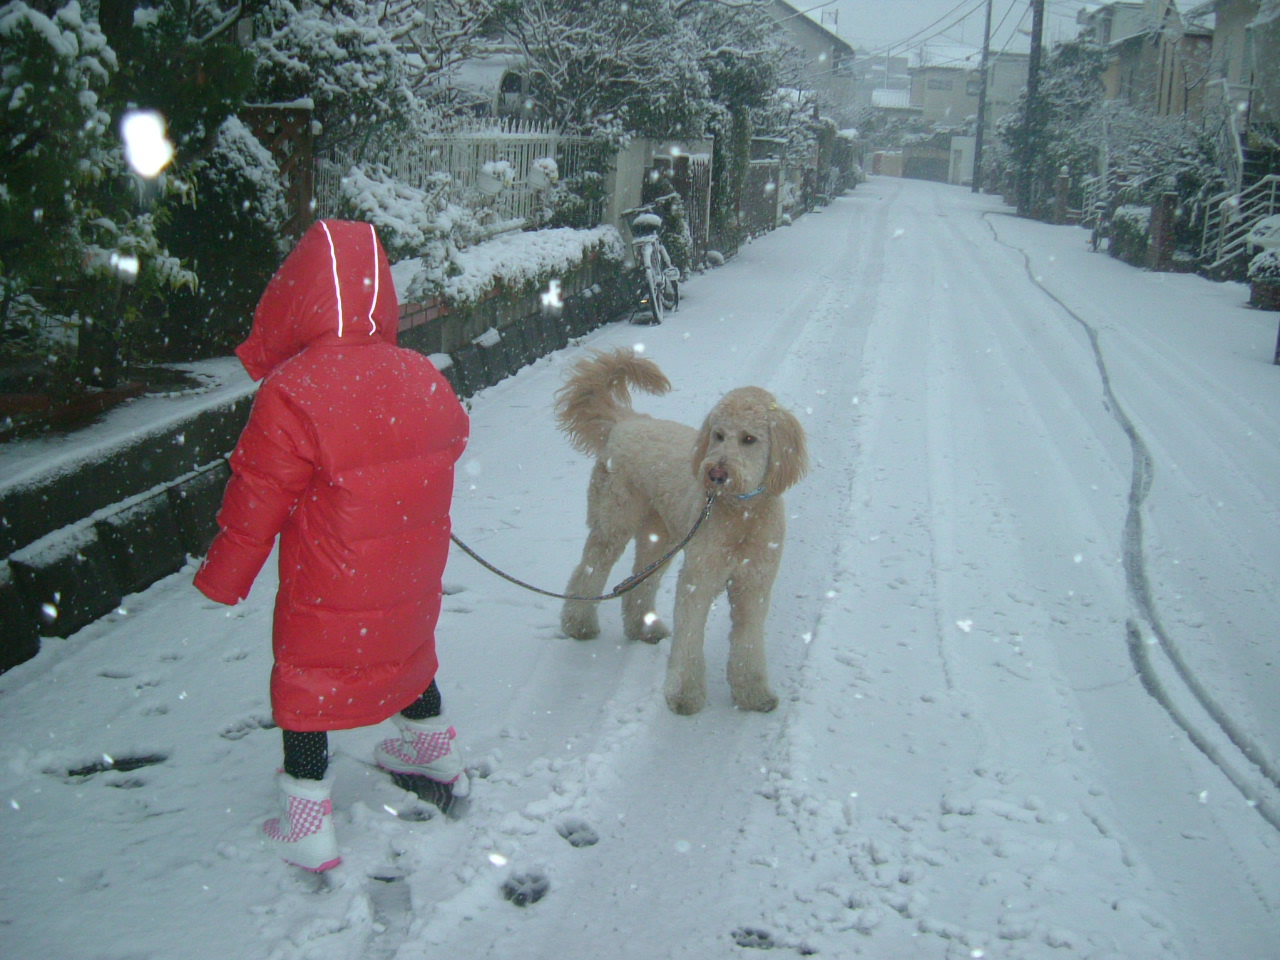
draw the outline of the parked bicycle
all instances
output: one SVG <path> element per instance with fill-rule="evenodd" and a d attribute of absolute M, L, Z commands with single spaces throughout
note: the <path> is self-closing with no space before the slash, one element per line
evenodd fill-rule
<path fill-rule="evenodd" d="M 633 250 L 636 263 L 640 307 L 648 312 L 652 319 L 644 322 L 661 323 L 667 311 L 678 308 L 680 269 L 674 266 L 670 256 L 660 237 L 664 221 L 656 211 L 657 205 L 672 197 L 662 197 L 650 203 L 623 211 L 623 215 L 634 217 L 630 222 Z"/>

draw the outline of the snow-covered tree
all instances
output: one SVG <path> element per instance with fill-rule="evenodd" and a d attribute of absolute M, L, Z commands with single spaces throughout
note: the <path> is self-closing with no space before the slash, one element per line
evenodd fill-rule
<path fill-rule="evenodd" d="M 341 142 L 361 141 L 430 125 L 430 116 L 413 86 L 414 76 L 391 30 L 379 20 L 379 8 L 361 1 L 273 0 L 256 22 L 261 34 L 253 43 L 260 100 L 267 102 L 311 101 L 319 128 L 318 144 L 322 147 Z"/>
<path fill-rule="evenodd" d="M 1002 156 L 1005 177 L 1016 181 L 1025 171 L 1030 170 L 1030 209 L 1041 213 L 1051 201 L 1057 177 L 1065 165 L 1074 184 L 1096 172 L 1099 141 L 1091 113 L 1103 100 L 1104 90 L 1101 77 L 1106 65 L 1106 49 L 1086 40 L 1077 40 L 1057 45 L 1045 59 L 1039 82 L 1039 110 L 1028 120 L 1025 90 L 997 125 L 997 133 L 1008 149 Z"/>
<path fill-rule="evenodd" d="M 156 298 L 195 281 L 195 277 L 164 249 L 157 238 L 157 227 L 164 218 L 163 198 L 184 188 L 177 178 L 163 176 L 148 186 L 128 171 L 116 126 L 124 105 L 110 103 L 111 88 L 120 81 L 120 63 L 100 27 L 72 0 L 46 14 L 16 0 L 0 8 L 0 204 L 0 347 L 12 357 L 36 357 L 64 368 L 55 383 L 113 385 L 121 369 L 120 341 Z"/>
<path fill-rule="evenodd" d="M 258 36 L 251 47 L 257 59 L 258 98 L 269 103 L 307 99 L 313 104 L 320 149 L 337 144 L 364 150 L 373 159 L 380 150 L 413 133 L 436 129 L 452 109 L 453 96 L 447 83 L 451 70 L 472 54 L 494 12 L 497 0 L 377 0 L 270 0 L 256 21 Z"/>
<path fill-rule="evenodd" d="M 192 173 L 193 202 L 175 205 L 160 233 L 168 249 L 190 267 L 200 281 L 195 288 L 178 291 L 168 297 L 167 309 L 146 326 L 147 345 L 154 357 L 183 359 L 226 354 L 247 336 L 255 304 L 288 246 L 282 230 L 289 214 L 280 171 L 273 157 L 242 121 L 233 116 L 223 121 L 209 150 Z"/>
<path fill-rule="evenodd" d="M 630 135 L 664 138 L 701 136 L 707 112 L 708 85 L 691 32 L 679 21 L 669 0 L 526 0 L 504 5 L 502 23 L 526 57 L 531 95 L 540 111 L 563 131 L 618 140 Z"/>
<path fill-rule="evenodd" d="M 735 2 L 703 2 L 687 0 L 674 6 L 678 21 L 693 34 L 699 63 L 707 78 L 709 104 L 707 126 L 716 139 L 712 177 L 712 230 L 719 241 L 734 245 L 740 240 L 739 207 L 750 156 L 751 137 L 762 128 L 773 134 L 781 127 L 790 127 L 790 118 L 774 110 L 786 78 L 798 72 L 802 56 L 786 42 L 769 12 L 769 4 L 747 0 Z"/>

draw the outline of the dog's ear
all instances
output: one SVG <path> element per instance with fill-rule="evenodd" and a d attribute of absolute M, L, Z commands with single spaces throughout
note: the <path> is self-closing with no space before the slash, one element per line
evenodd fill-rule
<path fill-rule="evenodd" d="M 788 411 L 775 403 L 770 405 L 770 466 L 764 481 L 765 488 L 771 494 L 778 496 L 803 478 L 809 469 L 805 433 L 798 419 Z"/>
<path fill-rule="evenodd" d="M 702 466 L 711 442 L 711 415 L 709 414 L 703 423 L 696 437 L 691 462 L 691 469 L 694 476 L 700 477 Z"/>

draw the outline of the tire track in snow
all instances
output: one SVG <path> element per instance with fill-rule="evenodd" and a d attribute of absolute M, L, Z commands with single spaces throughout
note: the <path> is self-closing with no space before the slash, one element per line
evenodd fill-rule
<path fill-rule="evenodd" d="M 1139 625 L 1131 618 L 1126 625 L 1126 639 L 1130 656 L 1146 690 L 1188 736 L 1193 744 L 1221 771 L 1246 800 L 1271 826 L 1280 831 L 1280 809 L 1253 785 L 1177 705 L 1173 696 L 1160 680 L 1147 648 L 1157 646 L 1164 654 L 1182 684 L 1236 750 L 1274 786 L 1280 790 L 1280 770 L 1248 732 L 1239 726 L 1213 697 L 1190 668 L 1177 643 L 1165 627 L 1151 589 L 1144 548 L 1144 506 L 1154 481 L 1155 465 L 1144 438 L 1117 398 L 1096 329 L 1041 282 L 1026 251 L 1003 240 L 988 214 L 983 217 L 997 242 L 1022 255 L 1024 269 L 1032 283 L 1083 329 L 1089 341 L 1101 381 L 1107 411 L 1123 430 L 1131 448 L 1132 468 L 1127 513 L 1122 538 L 1122 556 L 1129 594 L 1154 639 L 1143 639 Z"/>

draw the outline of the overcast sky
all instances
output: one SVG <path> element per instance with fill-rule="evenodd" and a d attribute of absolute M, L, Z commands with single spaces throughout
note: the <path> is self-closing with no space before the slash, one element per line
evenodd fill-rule
<path fill-rule="evenodd" d="M 823 6 L 823 0 L 789 0 L 794 6 L 818 21 L 824 11 L 839 14 L 836 23 L 826 22 L 826 26 L 855 47 L 876 50 L 909 40 L 912 47 L 927 39 L 940 43 L 955 42 L 981 47 L 986 0 L 837 0 Z M 1017 33 L 1018 28 L 1029 31 L 1032 22 L 1030 0 L 993 0 L 993 49 L 1027 49 L 1028 35 Z M 1086 4 L 1080 0 L 1046 0 L 1045 41 L 1050 43 L 1074 37 L 1078 31 L 1075 21 L 1076 12 Z"/>

